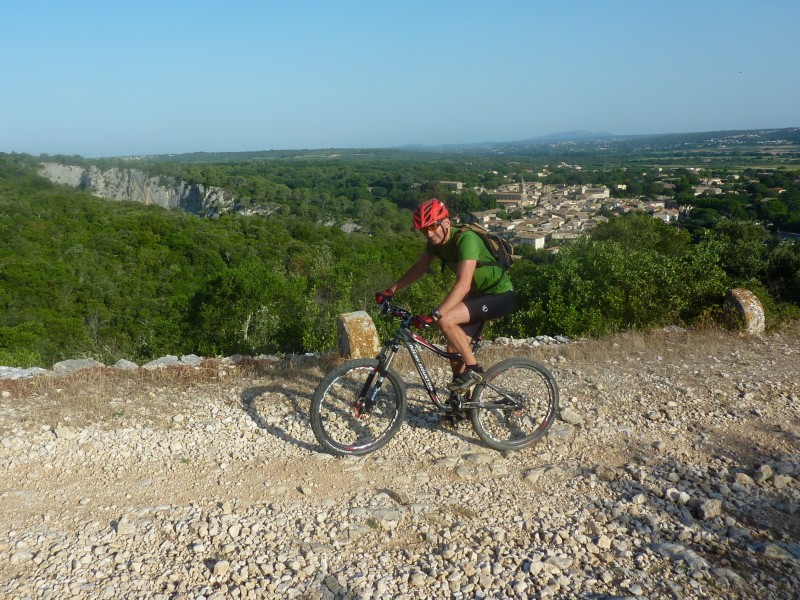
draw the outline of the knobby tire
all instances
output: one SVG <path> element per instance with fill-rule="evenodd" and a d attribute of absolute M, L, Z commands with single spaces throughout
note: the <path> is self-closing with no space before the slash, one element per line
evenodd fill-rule
<path fill-rule="evenodd" d="M 548 431 L 557 417 L 559 404 L 559 393 L 556 381 L 544 365 L 525 357 L 512 357 L 499 362 L 487 370 L 484 376 L 486 382 L 493 385 L 519 403 L 519 408 L 471 408 L 469 414 L 474 430 L 480 439 L 494 450 L 519 450 L 542 438 Z M 503 396 L 486 384 L 476 386 L 472 400 L 477 403 L 500 405 L 503 401 Z"/>
<path fill-rule="evenodd" d="M 369 413 L 359 418 L 356 414 L 356 405 L 360 393 L 370 374 L 375 373 L 368 396 L 377 382 L 378 360 L 366 358 L 348 361 L 332 369 L 321 381 L 312 397 L 310 413 L 311 427 L 318 442 L 330 453 L 341 456 L 357 456 L 367 454 L 384 446 L 397 432 L 404 419 L 407 405 L 405 386 L 400 376 L 392 368 L 385 372 L 385 377 L 375 405 Z"/>

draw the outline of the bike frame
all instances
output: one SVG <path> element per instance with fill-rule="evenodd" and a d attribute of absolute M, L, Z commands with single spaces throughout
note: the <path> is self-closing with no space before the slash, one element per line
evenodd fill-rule
<path fill-rule="evenodd" d="M 356 414 L 368 413 L 371 409 L 381 388 L 387 371 L 401 347 L 405 347 L 408 351 L 430 399 L 437 408 L 444 411 L 451 409 L 439 399 L 438 394 L 420 353 L 418 347 L 424 348 L 445 359 L 452 360 L 460 359 L 461 355 L 438 347 L 410 329 L 413 319 L 413 314 L 403 308 L 391 306 L 387 302 L 383 309 L 401 320 L 401 325 L 393 338 L 385 342 L 377 358 L 379 364 L 377 371 L 368 377 L 359 396 L 360 401 L 357 403 Z M 472 345 L 473 351 L 477 351 L 480 345 L 484 322 L 473 338 Z M 377 372 L 378 378 L 373 389 L 372 384 Z M 366 393 L 372 388 L 369 399 Z"/>
<path fill-rule="evenodd" d="M 541 363 L 524 356 L 505 357 L 487 368 L 480 382 L 464 391 L 449 391 L 453 386 L 432 378 L 421 355 L 426 348 L 438 358 L 451 360 L 451 367 L 461 366 L 463 357 L 444 344 L 433 344 L 424 337 L 424 325 L 406 309 L 394 306 L 387 300 L 381 303 L 381 313 L 401 321 L 393 336 L 384 341 L 376 358 L 353 358 L 332 368 L 318 385 L 311 399 L 310 415 L 311 427 L 318 442 L 332 454 L 360 456 L 381 448 L 396 434 L 409 410 L 417 424 L 419 412 L 427 412 L 418 403 L 428 404 L 419 394 L 418 384 L 414 384 L 413 398 L 409 398 L 409 377 L 394 364 L 397 353 L 406 347 L 429 398 L 436 413 L 434 419 L 424 416 L 424 423 L 449 421 L 454 428 L 463 420 L 468 419 L 479 438 L 491 448 L 502 451 L 521 449 L 542 438 L 552 424 L 558 409 L 558 387 L 551 373 Z M 466 327 L 470 348 L 476 352 L 480 346 L 485 326 L 476 324 Z M 450 396 L 440 398 L 436 385 L 446 388 Z"/>

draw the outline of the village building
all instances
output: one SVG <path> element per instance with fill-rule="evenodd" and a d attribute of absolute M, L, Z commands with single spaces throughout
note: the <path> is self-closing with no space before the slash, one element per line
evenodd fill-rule
<path fill-rule="evenodd" d="M 458 191 L 462 191 L 464 186 L 463 182 L 457 181 L 440 181 L 439 183 L 451 189 Z"/>
<path fill-rule="evenodd" d="M 486 227 L 491 221 L 495 219 L 499 209 L 491 209 L 493 210 L 471 212 L 464 215 L 463 220 L 467 223 L 476 223 Z"/>
<path fill-rule="evenodd" d="M 651 215 L 653 217 L 661 220 L 667 223 L 677 221 L 680 216 L 680 210 L 672 208 L 668 209 L 665 208 L 652 212 Z"/>
<path fill-rule="evenodd" d="M 691 206 L 679 208 L 675 197 L 662 194 L 655 197 L 645 196 L 625 198 L 611 196 L 611 188 L 601 185 L 577 185 L 530 183 L 521 178 L 520 182 L 503 185 L 494 190 L 486 190 L 497 201 L 498 209 L 471 213 L 464 218 L 473 221 L 509 239 L 512 243 L 540 249 L 555 243 L 580 237 L 606 221 L 612 213 L 619 215 L 635 212 L 644 212 L 667 223 L 671 223 L 685 216 Z M 701 185 L 693 186 L 694 194 L 722 194 L 726 181 L 717 177 L 710 177 L 700 180 Z M 519 219 L 499 218 L 501 212 L 520 211 L 523 216 Z M 658 182 L 666 192 L 675 188 L 674 183 L 666 179 Z M 625 183 L 611 186 L 619 191 L 627 191 Z M 773 188 L 773 197 L 785 190 Z M 546 171 L 542 171 L 541 176 L 546 176 Z"/>
<path fill-rule="evenodd" d="M 706 194 L 717 195 L 722 194 L 723 190 L 719 187 L 701 186 L 692 186 L 693 192 L 695 196 Z"/>
<path fill-rule="evenodd" d="M 530 190 L 526 185 L 523 177 L 519 184 L 513 184 L 503 185 L 492 193 L 498 205 L 507 210 L 512 209 L 522 209 L 528 207 L 535 206 L 538 200 L 538 193 Z"/>
<path fill-rule="evenodd" d="M 549 238 L 549 235 L 543 233 L 539 233 L 528 231 L 520 231 L 515 234 L 511 241 L 513 244 L 523 246 L 530 246 L 538 250 L 544 248 Z"/>

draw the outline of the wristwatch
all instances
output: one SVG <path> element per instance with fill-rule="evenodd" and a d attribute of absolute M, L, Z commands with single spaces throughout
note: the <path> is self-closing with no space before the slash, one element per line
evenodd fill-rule
<path fill-rule="evenodd" d="M 439 311 L 438 307 L 432 310 L 431 315 L 434 319 L 436 321 L 440 320 L 442 317 L 441 313 Z"/>

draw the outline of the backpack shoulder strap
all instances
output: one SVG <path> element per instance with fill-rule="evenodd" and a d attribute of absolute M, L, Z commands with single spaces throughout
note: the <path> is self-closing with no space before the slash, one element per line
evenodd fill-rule
<path fill-rule="evenodd" d="M 461 224 L 458 228 L 457 233 L 459 236 L 468 231 L 475 233 L 480 238 L 484 245 L 492 256 L 495 255 L 491 248 L 487 243 L 486 237 L 489 233 L 482 228 L 474 228 L 469 225 L 471 224 Z M 477 267 L 494 266 L 501 267 L 501 264 L 497 260 L 493 261 L 477 261 Z"/>

